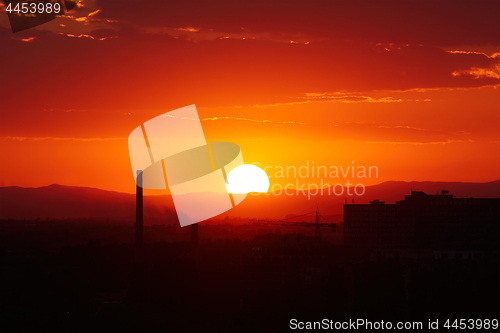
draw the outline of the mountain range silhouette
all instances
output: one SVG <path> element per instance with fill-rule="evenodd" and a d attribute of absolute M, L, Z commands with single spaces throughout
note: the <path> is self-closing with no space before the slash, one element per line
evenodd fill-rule
<path fill-rule="evenodd" d="M 267 194 L 249 195 L 240 205 L 225 213 L 213 218 L 218 219 L 228 217 L 280 219 L 293 214 L 301 214 L 318 209 L 323 216 L 342 216 L 344 203 L 350 204 L 367 203 L 375 199 L 391 203 L 401 200 L 413 190 L 433 194 L 439 193 L 443 189 L 457 197 L 492 198 L 500 198 L 500 180 L 490 182 L 482 183 L 452 182 L 417 182 L 391 181 L 371 186 L 366 186 L 364 196 L 345 196 L 326 195 L 327 191 L 322 195 L 311 195 L 309 201 L 307 192 L 287 191 L 293 196 Z M 0 219 L 97 219 L 121 221 L 133 221 L 135 217 L 135 195 L 93 188 L 68 186 L 54 184 L 49 186 L 34 188 L 25 188 L 16 186 L 0 187 Z M 178 223 L 172 199 L 169 195 L 152 195 L 144 197 L 144 216 L 145 224 L 158 223 L 174 224 Z M 203 195 L 203 193 L 194 193 L 189 195 Z"/>

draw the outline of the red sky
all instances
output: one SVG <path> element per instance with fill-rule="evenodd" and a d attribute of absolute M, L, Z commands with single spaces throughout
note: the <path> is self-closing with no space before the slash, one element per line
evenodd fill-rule
<path fill-rule="evenodd" d="M 258 162 L 262 166 L 301 166 L 307 162 L 325 166 L 374 165 L 379 168 L 379 178 L 362 180 L 365 186 L 389 180 L 489 181 L 500 179 L 500 100 L 498 87 L 500 83 L 500 1 L 168 1 L 160 0 L 94 1 L 86 0 L 71 14 L 33 29 L 12 34 L 5 11 L 0 13 L 0 172 L 0 185 L 41 186 L 56 183 L 130 192 L 134 189 L 127 148 L 127 136 L 139 124 L 162 113 L 190 104 L 197 105 L 207 140 L 235 142 L 240 145 L 246 163 Z M 270 184 L 289 182 L 273 177 Z"/>

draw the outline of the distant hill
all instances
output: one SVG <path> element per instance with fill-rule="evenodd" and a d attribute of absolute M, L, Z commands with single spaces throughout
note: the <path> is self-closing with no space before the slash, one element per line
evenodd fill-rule
<path fill-rule="evenodd" d="M 378 199 L 387 203 L 395 203 L 396 201 L 403 200 L 405 195 L 409 195 L 412 190 L 417 191 L 422 191 L 428 194 L 434 194 L 439 193 L 443 189 L 447 190 L 456 197 L 495 198 L 500 198 L 500 180 L 484 183 L 446 182 L 415 182 L 391 181 L 371 186 L 365 186 L 365 194 L 362 196 L 337 196 L 333 194 L 328 195 L 328 189 L 323 190 L 323 195 L 311 195 L 309 201 L 307 191 L 297 193 L 295 191 L 293 196 L 276 196 L 272 195 L 266 196 L 262 194 L 255 196 L 250 195 L 238 206 L 225 214 L 239 216 L 262 218 L 266 217 L 277 218 L 283 218 L 289 214 L 298 214 L 305 213 L 316 210 L 317 206 L 322 215 L 330 215 L 343 214 L 343 208 L 344 202 L 350 203 L 368 203 L 374 199 Z"/>
<path fill-rule="evenodd" d="M 0 187 L 0 219 L 47 219 L 96 219 L 130 221 L 135 221 L 135 195 L 131 194 L 109 191 L 94 188 L 53 185 L 36 188 L 24 188 L 15 186 L 7 187 Z M 177 216 L 173 212 L 173 204 L 170 197 L 163 197 L 153 196 L 145 200 L 144 214 L 150 221 L 166 223 Z"/>
<path fill-rule="evenodd" d="M 248 195 L 246 199 L 235 208 L 216 218 L 232 217 L 251 218 L 282 218 L 290 214 L 301 214 L 314 211 L 318 206 L 321 214 L 337 219 L 342 215 L 344 202 L 351 204 L 353 199 L 355 203 L 368 203 L 375 198 L 389 203 L 393 203 L 404 198 L 412 190 L 422 191 L 428 194 L 435 194 L 444 189 L 457 197 L 494 198 L 500 198 L 500 180 L 491 182 L 480 183 L 446 182 L 413 182 L 391 181 L 372 186 L 366 186 L 364 196 L 344 196 L 327 195 L 327 189 L 323 190 L 324 195 L 311 195 L 309 201 L 307 191 L 302 192 L 288 191 L 294 195 L 290 196 L 282 195 L 278 196 L 271 194 Z M 103 219 L 129 221 L 135 220 L 135 195 L 91 188 L 54 185 L 36 188 L 8 187 L 0 187 L 0 219 L 44 219 L 48 218 L 57 219 Z M 145 196 L 145 223 L 177 223 L 177 218 L 171 196 Z"/>

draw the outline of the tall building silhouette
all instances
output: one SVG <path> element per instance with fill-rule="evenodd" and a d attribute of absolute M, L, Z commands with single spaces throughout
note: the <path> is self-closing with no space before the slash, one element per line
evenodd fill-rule
<path fill-rule="evenodd" d="M 345 244 L 357 247 L 379 248 L 424 249 L 434 250 L 439 249 L 474 249 L 495 248 L 499 247 L 500 225 L 500 199 L 455 198 L 446 191 L 436 195 L 428 195 L 423 192 L 412 191 L 410 195 L 405 195 L 405 199 L 394 204 L 386 204 L 382 201 L 374 200 L 369 204 L 344 204 L 344 212 Z"/>

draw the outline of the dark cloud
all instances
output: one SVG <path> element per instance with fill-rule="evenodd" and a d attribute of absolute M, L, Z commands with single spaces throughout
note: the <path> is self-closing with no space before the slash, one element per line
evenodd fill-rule
<path fill-rule="evenodd" d="M 204 30 L 211 30 L 223 33 L 234 32 L 290 34 L 305 34 L 311 37 L 355 40 L 367 42 L 384 43 L 403 43 L 433 45 L 439 46 L 500 44 L 500 21 L 497 16 L 500 11 L 500 1 L 494 0 L 465 1 L 461 0 L 416 0 L 394 1 L 381 0 L 347 1 L 315 0 L 299 1 L 295 0 L 273 1 L 239 0 L 221 0 L 217 1 L 195 0 L 172 1 L 158 0 L 96 0 L 98 7 L 102 9 L 98 16 L 128 22 L 134 25 L 144 27 L 157 26 L 174 28 L 179 27 L 194 27 Z"/>
<path fill-rule="evenodd" d="M 195 103 L 205 106 L 268 104 L 294 101 L 295 96 L 310 92 L 360 91 L 450 87 L 475 87 L 500 84 L 500 58 L 474 53 L 447 53 L 438 45 L 498 43 L 497 1 L 347 1 L 289 1 L 285 2 L 267 1 L 163 1 L 158 0 L 122 1 L 96 1 L 101 11 L 94 16 L 101 21 L 116 20 L 112 29 L 98 25 L 89 33 L 68 36 L 47 31 L 30 29 L 13 35 L 9 29 L 0 29 L 0 62 L 2 101 L 3 109 L 35 106 L 43 108 L 143 108 L 174 107 Z M 152 26 L 171 27 L 194 27 L 207 30 L 267 33 L 282 37 L 300 33 L 318 37 L 307 44 L 292 44 L 286 40 L 264 38 L 248 39 L 235 38 L 194 41 L 165 34 L 145 33 L 143 28 Z M 29 37 L 37 37 L 27 44 L 21 40 Z"/>
<path fill-rule="evenodd" d="M 103 40 L 97 38 L 112 32 L 96 31 L 96 40 L 87 36 L 69 37 L 44 31 L 32 31 L 29 35 L 38 37 L 29 43 L 12 39 L 11 31 L 0 31 L 0 41 L 5 51 L 0 56 L 2 103 L 4 107 L 31 106 L 35 105 L 46 108 L 101 107 L 115 108 L 132 107 L 168 107 L 194 103 L 208 106 L 261 104 L 291 101 L 290 97 L 309 92 L 390 90 L 445 87 L 474 87 L 499 84 L 500 79 L 495 77 L 467 75 L 467 71 L 474 68 L 494 71 L 500 64 L 500 57 L 493 58 L 483 54 L 448 53 L 434 46 L 405 46 L 388 48 L 384 46 L 357 42 L 335 41 L 314 42 L 308 45 L 259 40 L 230 39 L 194 42 L 165 35 L 142 34 L 135 30 L 114 32 L 119 38 Z M 453 76 L 456 71 L 465 74 Z"/>

